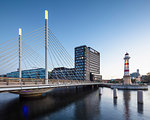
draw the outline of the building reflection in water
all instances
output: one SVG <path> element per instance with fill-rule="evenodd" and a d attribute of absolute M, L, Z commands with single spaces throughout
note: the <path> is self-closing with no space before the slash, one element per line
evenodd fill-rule
<path fill-rule="evenodd" d="M 89 97 L 86 97 L 80 101 L 77 101 L 75 104 L 75 116 L 77 120 L 92 120 L 93 118 L 98 119 L 100 119 L 100 103 L 101 97 L 98 92 L 99 92 L 98 90 L 96 91 L 88 96 Z"/>
<path fill-rule="evenodd" d="M 102 96 L 103 95 L 99 95 L 99 102 L 101 102 Z"/>
<path fill-rule="evenodd" d="M 125 114 L 124 112 L 125 118 L 127 120 L 131 119 L 130 118 L 130 107 L 129 109 L 130 105 L 129 107 L 130 97 L 130 91 L 128 90 L 124 90 L 123 92 L 124 106 L 124 110 Z"/>
<path fill-rule="evenodd" d="M 82 111 L 83 115 L 82 117 L 87 117 L 87 118 L 94 115 L 98 115 L 99 113 L 99 94 L 97 94 L 97 91 L 93 91 L 91 89 L 85 88 L 83 89 L 78 89 L 76 92 L 76 89 L 62 89 L 58 90 L 58 89 L 54 92 L 50 93 L 45 96 L 39 98 L 29 99 L 24 100 L 17 98 L 13 100 L 8 102 L 4 107 L 0 109 L 0 118 L 8 120 L 17 120 L 15 119 L 24 120 L 36 119 L 38 118 L 47 117 L 51 115 L 51 113 L 56 112 L 63 108 L 72 103 L 75 103 L 75 111 L 74 111 L 79 119 Z M 90 95 L 91 95 L 89 100 L 89 97 L 88 98 L 88 100 L 86 97 Z M 95 112 L 92 110 L 96 108 L 94 107 L 97 107 Z M 81 100 L 84 99 L 83 101 Z"/>

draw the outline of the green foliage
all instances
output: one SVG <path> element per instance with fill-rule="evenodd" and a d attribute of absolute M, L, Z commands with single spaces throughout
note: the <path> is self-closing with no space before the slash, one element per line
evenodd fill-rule
<path fill-rule="evenodd" d="M 150 72 L 149 73 L 148 71 L 147 76 L 150 76 Z"/>
<path fill-rule="evenodd" d="M 144 77 L 144 82 L 149 83 L 150 83 L 150 72 L 146 74 L 148 75 Z"/>

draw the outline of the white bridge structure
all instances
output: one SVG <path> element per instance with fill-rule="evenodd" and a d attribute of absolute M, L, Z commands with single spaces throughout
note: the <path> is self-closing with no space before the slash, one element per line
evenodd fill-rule
<path fill-rule="evenodd" d="M 36 96 L 51 90 L 51 89 L 60 87 L 83 86 L 97 86 L 101 84 L 100 81 L 89 81 L 83 80 L 82 76 L 80 72 L 81 71 L 76 71 L 74 68 L 74 63 L 72 58 L 53 33 L 48 25 L 48 12 L 49 11 L 45 10 L 45 26 L 37 29 L 31 32 L 23 34 L 22 30 L 23 29 L 19 28 L 19 33 L 18 37 L 4 42 L 0 44 L 0 92 L 10 92 L 19 94 L 24 97 L 29 96 Z M 22 75 L 22 71 L 35 69 L 38 68 L 44 68 L 44 78 L 37 74 L 39 78 L 35 80 L 35 76 L 33 76 L 31 72 L 27 72 L 25 73 L 29 76 L 25 78 Z M 72 70 L 71 73 L 67 73 L 67 71 L 64 71 L 60 69 L 59 74 L 62 73 L 61 75 L 57 76 L 57 72 L 55 77 L 53 79 L 53 75 L 50 79 L 48 74 L 52 74 L 48 71 L 52 71 L 55 68 L 59 68 L 68 68 Z M 12 73 L 13 71 L 17 71 L 13 73 L 15 77 L 9 77 L 8 73 Z M 63 79 L 60 78 L 60 76 L 63 76 Z"/>
<path fill-rule="evenodd" d="M 0 78 L 1 82 L 0 82 L 0 92 L 8 92 L 15 93 L 20 95 L 20 97 L 29 97 L 38 96 L 42 95 L 42 94 L 50 91 L 55 88 L 62 88 L 75 87 L 77 90 L 79 86 L 85 87 L 83 86 L 88 86 L 93 88 L 94 87 L 98 87 L 102 85 L 103 85 L 103 83 L 94 81 L 90 81 L 76 80 L 66 80 L 48 79 L 49 83 L 47 84 L 44 83 L 44 78 L 43 80 L 39 79 L 27 79 L 21 78 L 21 82 L 22 81 L 20 84 L 20 78 Z M 4 82 L 1 81 L 6 81 Z"/>

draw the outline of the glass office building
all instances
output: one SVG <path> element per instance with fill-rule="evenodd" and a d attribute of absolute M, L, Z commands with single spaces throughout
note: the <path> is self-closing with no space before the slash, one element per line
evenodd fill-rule
<path fill-rule="evenodd" d="M 51 73 L 51 78 L 54 79 L 63 79 L 67 80 L 65 79 L 70 80 L 80 80 L 81 79 L 78 75 L 78 74 L 75 69 L 76 68 L 69 68 L 61 67 L 57 67 L 59 68 L 54 68 Z"/>
<path fill-rule="evenodd" d="M 87 47 L 85 44 L 84 46 L 80 46 L 75 48 L 75 67 L 76 71 L 80 73 L 81 74 L 79 74 L 82 79 L 85 80 L 101 80 L 102 78 L 102 76 L 100 74 L 100 53 L 92 48 L 91 47 Z"/>
<path fill-rule="evenodd" d="M 49 79 L 59 79 L 76 80 L 101 80 L 102 78 L 102 76 L 100 74 L 100 53 L 92 48 L 85 45 L 84 46 L 80 46 L 75 48 L 75 68 L 70 68 L 62 67 L 54 68 L 51 72 L 47 73 L 49 74 Z M 45 69 L 43 68 L 38 68 L 36 69 L 22 70 L 22 78 L 31 78 L 44 79 L 45 77 Z M 15 72 L 8 73 L 7 72 L 6 77 L 10 77 L 17 78 L 19 77 L 19 71 L 13 71 Z"/>
<path fill-rule="evenodd" d="M 22 78 L 30 78 L 43 79 L 45 78 L 45 69 L 43 68 L 38 68 L 36 69 L 22 70 Z M 8 73 L 7 72 L 6 77 L 18 78 L 19 76 L 19 71 L 13 71 L 15 72 Z"/>

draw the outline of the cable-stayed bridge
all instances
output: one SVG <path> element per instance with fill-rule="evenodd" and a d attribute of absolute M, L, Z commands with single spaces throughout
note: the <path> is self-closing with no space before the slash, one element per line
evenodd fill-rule
<path fill-rule="evenodd" d="M 19 33 L 18 37 L 4 42 L 0 44 L 0 92 L 4 92 L 6 91 L 13 92 L 21 94 L 40 94 L 49 90 L 50 88 L 61 87 L 77 86 L 84 85 L 97 85 L 101 84 L 99 82 L 89 81 L 85 81 L 85 78 L 83 77 L 83 73 L 79 71 L 74 68 L 74 61 L 67 51 L 56 37 L 49 27 L 48 26 L 48 12 L 46 9 L 45 14 L 45 26 L 36 29 L 31 32 L 23 34 L 22 35 L 22 30 L 23 29 L 19 28 Z"/>

